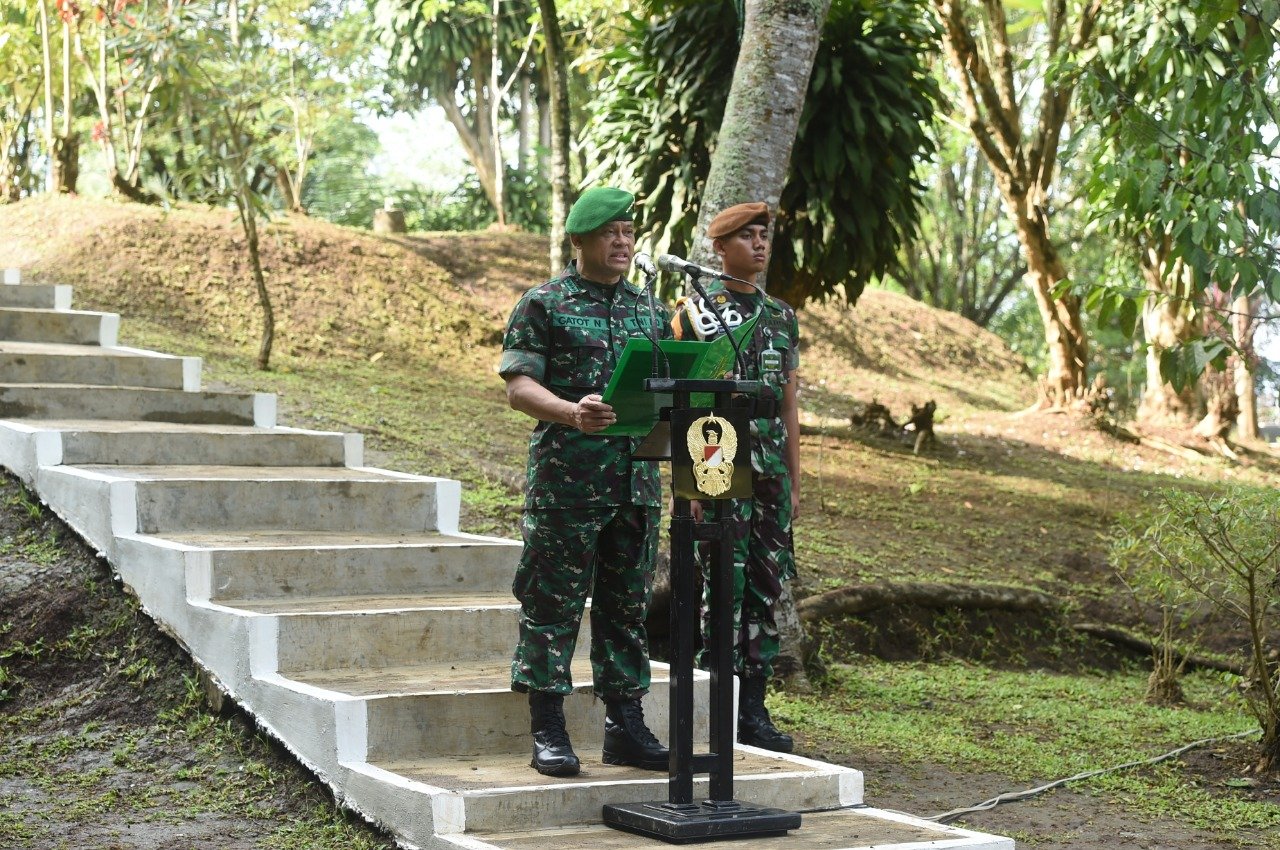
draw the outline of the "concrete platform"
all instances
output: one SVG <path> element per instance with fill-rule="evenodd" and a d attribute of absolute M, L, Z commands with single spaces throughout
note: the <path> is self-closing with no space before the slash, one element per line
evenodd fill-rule
<path fill-rule="evenodd" d="M 803 813 L 801 828 L 779 837 L 748 838 L 702 845 L 744 850 L 917 850 L 950 848 L 970 850 L 1012 850 L 1012 840 L 930 823 L 908 816 L 867 807 L 848 808 Z M 593 825 L 566 829 L 527 830 L 503 834 L 479 832 L 452 839 L 454 846 L 476 850 L 565 850 L 569 848 L 590 848 L 594 850 L 657 850 L 674 846 L 666 842 L 619 831 L 602 825 Z"/>

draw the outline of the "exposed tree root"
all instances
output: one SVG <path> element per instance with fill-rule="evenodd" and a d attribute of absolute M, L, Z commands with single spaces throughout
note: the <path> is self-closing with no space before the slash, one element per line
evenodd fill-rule
<path fill-rule="evenodd" d="M 1019 611 L 1034 610 L 1051 611 L 1059 606 L 1058 600 L 1044 593 L 1020 588 L 990 585 L 962 585 L 916 582 L 878 582 L 850 586 L 804 598 L 797 606 L 801 619 L 806 622 L 838 615 L 859 615 L 890 605 L 916 605 L 935 608 L 957 608 Z"/>
<path fill-rule="evenodd" d="M 1149 657 L 1157 648 L 1149 641 L 1110 625 L 1091 623 L 1077 623 L 1072 626 L 1073 630 L 1098 638 L 1114 645 Z M 1241 676 L 1245 675 L 1244 669 L 1241 665 L 1174 650 L 1174 661 L 1176 665 L 1183 666 L 1188 670 L 1201 669 L 1232 673 Z"/>

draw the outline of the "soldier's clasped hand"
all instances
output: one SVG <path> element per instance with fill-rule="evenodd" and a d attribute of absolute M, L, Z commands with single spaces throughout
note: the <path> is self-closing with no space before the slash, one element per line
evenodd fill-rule
<path fill-rule="evenodd" d="M 602 397 L 598 394 L 592 394 L 584 397 L 575 405 L 570 415 L 572 425 L 585 433 L 590 434 L 596 433 L 616 423 L 617 419 L 612 407 L 602 401 Z"/>

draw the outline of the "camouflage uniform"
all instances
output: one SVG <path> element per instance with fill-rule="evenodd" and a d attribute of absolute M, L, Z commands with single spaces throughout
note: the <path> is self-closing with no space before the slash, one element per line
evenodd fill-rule
<path fill-rule="evenodd" d="M 562 424 L 540 420 L 530 439 L 522 532 L 525 545 L 512 588 L 521 605 L 519 637 L 512 664 L 512 689 L 567 694 L 572 690 L 570 666 L 587 596 L 592 597 L 591 652 L 595 693 L 605 699 L 639 699 L 650 685 L 647 637 L 644 624 L 651 595 L 660 511 L 660 478 L 656 462 L 631 463 L 630 455 L 640 442 L 638 438 L 592 435 Z M 514 309 L 507 326 L 499 373 L 504 377 L 525 374 L 561 398 L 575 403 L 588 394 L 602 392 L 629 337 L 643 335 L 650 318 L 642 290 L 625 281 L 610 287 L 580 277 L 573 262 L 558 277 L 527 292 Z M 669 311 L 661 303 L 652 332 L 670 338 Z"/>
<path fill-rule="evenodd" d="M 795 312 L 784 301 L 758 293 L 735 293 L 715 283 L 706 288 L 716 311 L 733 304 L 745 318 L 761 312 L 748 345 L 743 350 L 748 379 L 764 381 L 778 404 L 772 415 L 751 420 L 753 481 L 753 498 L 732 500 L 731 511 L 735 526 L 734 571 L 734 672 L 769 677 L 780 646 L 774 606 L 782 590 L 782 582 L 794 577 L 796 570 L 792 544 L 792 482 L 786 462 L 787 433 L 780 413 L 786 374 L 798 368 L 799 327 Z M 678 337 L 696 338 L 686 312 L 677 312 Z M 702 604 L 704 643 L 710 643 L 709 589 Z M 704 552 L 703 567 L 705 579 L 710 563 Z M 765 353 L 772 349 L 775 353 L 765 363 Z M 693 296 L 701 306 L 703 299 Z"/>

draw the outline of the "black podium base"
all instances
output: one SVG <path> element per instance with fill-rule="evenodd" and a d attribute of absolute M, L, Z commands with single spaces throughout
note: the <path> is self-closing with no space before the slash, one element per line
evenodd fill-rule
<path fill-rule="evenodd" d="M 668 802 L 654 803 L 610 804 L 603 807 L 603 819 L 605 824 L 614 828 L 678 844 L 727 839 L 784 835 L 787 831 L 800 828 L 801 817 L 799 813 L 773 808 L 763 808 L 735 801 L 717 801 L 707 800 L 700 803 L 677 804 Z"/>

